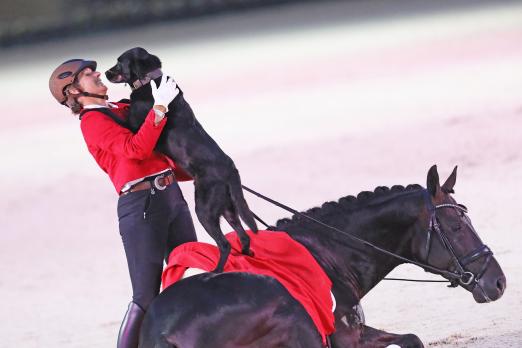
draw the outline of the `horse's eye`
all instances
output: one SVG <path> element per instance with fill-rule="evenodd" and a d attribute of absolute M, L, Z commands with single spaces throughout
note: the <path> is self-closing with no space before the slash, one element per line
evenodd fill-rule
<path fill-rule="evenodd" d="M 460 231 L 462 227 L 461 224 L 462 223 L 457 223 L 453 226 L 452 230 L 455 232 L 456 232 Z"/>

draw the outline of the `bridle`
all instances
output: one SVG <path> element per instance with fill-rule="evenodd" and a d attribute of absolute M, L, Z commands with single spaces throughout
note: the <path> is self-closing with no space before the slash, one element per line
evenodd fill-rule
<path fill-rule="evenodd" d="M 436 215 L 436 210 L 444 208 L 453 208 L 463 213 L 467 213 L 467 209 L 464 205 L 448 203 L 433 205 L 428 190 L 424 189 L 424 197 L 430 216 L 425 249 L 425 263 L 412 260 L 379 247 L 369 242 L 298 211 L 242 185 L 243 189 L 291 213 L 312 221 L 328 229 L 335 231 L 371 248 L 385 254 L 408 263 L 416 265 L 426 270 L 430 270 L 447 278 L 450 282 L 450 287 L 456 287 L 460 284 L 464 286 L 469 286 L 474 282 L 473 287 L 477 285 L 490 263 L 493 253 L 487 246 L 483 244 L 479 247 L 466 255 L 459 258 L 456 254 L 447 234 L 443 231 Z M 438 235 L 443 245 L 450 255 L 456 268 L 456 272 L 442 269 L 429 265 L 427 261 L 429 255 L 431 240 L 431 235 L 433 231 Z M 480 271 L 475 274 L 465 269 L 465 266 L 483 257 L 487 257 Z M 270 229 L 275 229 L 266 224 L 254 214 L 254 217 Z M 489 299 L 484 290 L 480 287 L 485 299 Z M 476 232 L 469 222 L 469 226 L 480 241 Z"/>
<path fill-rule="evenodd" d="M 434 206 L 429 197 L 429 193 L 425 190 L 425 199 L 427 202 L 428 208 L 431 214 L 430 217 L 425 248 L 425 261 L 427 264 L 430 250 L 432 232 L 436 233 L 443 245 L 450 255 L 459 277 L 450 278 L 450 287 L 456 287 L 460 284 L 466 286 L 470 286 L 474 281 L 476 285 L 483 275 L 488 267 L 494 253 L 485 245 L 481 241 L 481 246 L 469 253 L 459 258 L 456 254 L 447 234 L 443 229 L 437 217 L 436 213 L 438 209 L 449 208 L 453 208 L 459 212 L 469 221 L 466 214 L 468 211 L 466 207 L 461 204 L 445 203 Z M 479 272 L 475 274 L 465 268 L 469 264 L 485 256 L 485 260 Z M 478 239 L 480 240 L 476 232 L 470 223 L 467 224 Z"/>

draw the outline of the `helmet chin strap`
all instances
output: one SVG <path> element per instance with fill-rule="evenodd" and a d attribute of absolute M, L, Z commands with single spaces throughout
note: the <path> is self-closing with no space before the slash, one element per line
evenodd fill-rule
<path fill-rule="evenodd" d="M 108 100 L 108 95 L 103 95 L 95 94 L 87 92 L 82 92 L 78 94 L 80 95 L 78 96 L 84 96 L 98 98 L 106 100 Z"/>
<path fill-rule="evenodd" d="M 100 99 L 108 100 L 108 95 L 103 95 L 91 93 L 79 90 L 81 91 L 78 93 L 69 93 L 67 94 L 67 98 L 63 103 L 63 105 L 69 106 L 67 102 L 69 97 L 71 97 L 76 101 L 78 100 L 76 99 L 82 96 L 88 97 L 92 97 Z"/>

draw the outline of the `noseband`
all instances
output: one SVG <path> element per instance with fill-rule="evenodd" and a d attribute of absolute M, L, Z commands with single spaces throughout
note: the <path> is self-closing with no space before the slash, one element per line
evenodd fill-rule
<path fill-rule="evenodd" d="M 430 250 L 432 232 L 435 232 L 450 255 L 457 271 L 458 277 L 450 279 L 450 287 L 457 287 L 459 284 L 467 286 L 475 282 L 474 287 L 482 277 L 490 263 L 493 253 L 487 246 L 483 244 L 479 247 L 466 255 L 459 258 L 456 254 L 447 234 L 443 229 L 436 215 L 436 210 L 444 208 L 453 208 L 464 214 L 468 212 L 466 206 L 459 204 L 446 203 L 437 205 L 433 205 L 427 191 L 425 191 L 429 209 L 431 213 L 429 225 L 427 233 L 427 237 L 425 254 L 427 263 Z M 476 274 L 464 268 L 469 264 L 483 257 L 486 258 L 480 271 Z M 469 226 L 480 241 L 480 239 L 470 223 Z"/>

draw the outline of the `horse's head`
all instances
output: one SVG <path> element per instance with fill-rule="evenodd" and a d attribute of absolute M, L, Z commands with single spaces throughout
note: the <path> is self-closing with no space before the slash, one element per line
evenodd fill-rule
<path fill-rule="evenodd" d="M 413 239 L 413 252 L 418 260 L 429 265 L 450 272 L 441 274 L 452 282 L 452 286 L 461 286 L 472 293 L 476 302 L 481 303 L 497 300 L 501 297 L 506 287 L 506 279 L 501 268 L 489 248 L 485 246 L 475 231 L 467 214 L 467 208 L 455 201 L 451 194 L 456 181 L 456 167 L 444 184 L 440 186 L 436 165 L 428 171 L 425 200 L 427 216 L 422 221 Z M 426 220 L 428 224 L 426 229 Z"/>

